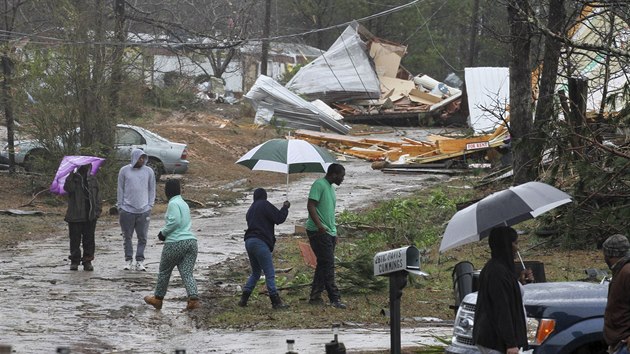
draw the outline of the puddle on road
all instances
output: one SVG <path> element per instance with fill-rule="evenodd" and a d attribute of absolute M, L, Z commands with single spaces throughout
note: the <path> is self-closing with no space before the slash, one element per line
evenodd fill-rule
<path fill-rule="evenodd" d="M 189 315 L 181 312 L 185 305 L 185 291 L 181 286 L 179 275 L 174 271 L 163 310 L 155 311 L 141 300 L 153 290 L 162 246 L 151 236 L 145 252 L 147 272 L 124 271 L 122 239 L 116 222 L 99 221 L 97 228 L 95 272 L 71 272 L 65 259 L 68 252 L 67 235 L 58 235 L 45 240 L 20 243 L 17 247 L 0 251 L 0 344 L 11 345 L 17 353 L 53 352 L 57 347 L 69 347 L 73 353 L 171 353 L 184 347 L 188 353 L 277 353 L 286 351 L 285 339 L 296 339 L 296 351 L 302 353 L 322 353 L 326 342 L 333 338 L 330 330 L 226 331 L 203 331 L 196 329 Z M 244 216 L 252 198 L 246 198 L 237 205 L 221 209 L 220 216 L 212 217 L 216 210 L 194 212 L 193 228 L 197 231 L 200 251 L 195 275 L 201 288 L 208 285 L 204 272 L 215 263 L 245 253 L 241 235 L 246 226 Z M 388 175 L 372 170 L 368 162 L 351 160 L 344 163 L 348 172 L 345 181 L 338 189 L 338 210 L 359 208 L 372 201 L 406 194 L 427 184 L 437 183 L 448 177 L 429 175 Z M 389 349 L 389 330 L 342 329 L 340 338 L 349 350 Z M 311 183 L 318 175 L 290 183 L 289 199 L 292 203 L 288 220 L 277 228 L 278 233 L 292 233 L 295 225 L 306 218 L 306 196 Z M 436 343 L 434 337 L 450 336 L 450 328 L 435 327 L 422 329 L 404 329 L 402 339 L 403 346 Z M 285 186 L 268 190 L 270 202 L 279 205 L 285 198 Z M 148 235 L 156 235 L 163 222 L 161 216 L 154 215 Z"/>

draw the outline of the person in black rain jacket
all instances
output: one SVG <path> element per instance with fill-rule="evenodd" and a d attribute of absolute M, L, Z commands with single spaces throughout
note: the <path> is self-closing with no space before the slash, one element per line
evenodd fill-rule
<path fill-rule="evenodd" d="M 251 267 L 251 273 L 243 289 L 241 298 L 238 304 L 242 307 L 246 307 L 249 298 L 257 283 L 261 276 L 261 272 L 265 274 L 265 281 L 272 305 L 274 309 L 285 308 L 289 306 L 282 302 L 276 288 L 275 281 L 275 271 L 272 259 L 272 254 L 276 240 L 274 232 L 275 225 L 283 223 L 287 218 L 290 205 L 290 201 L 285 201 L 279 210 L 267 200 L 267 194 L 264 188 L 259 188 L 254 191 L 253 202 L 246 215 L 246 219 L 248 227 L 244 236 L 245 244 Z"/>

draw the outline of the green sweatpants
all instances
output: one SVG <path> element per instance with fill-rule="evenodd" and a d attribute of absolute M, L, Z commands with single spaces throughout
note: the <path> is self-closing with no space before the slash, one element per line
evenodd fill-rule
<path fill-rule="evenodd" d="M 170 243 L 165 243 L 162 252 L 161 256 L 157 283 L 154 295 L 159 298 L 163 298 L 165 296 L 173 269 L 177 266 L 188 295 L 189 299 L 198 299 L 198 294 L 196 282 L 193 276 L 193 271 L 197 256 L 198 248 L 196 239 L 189 239 Z"/>

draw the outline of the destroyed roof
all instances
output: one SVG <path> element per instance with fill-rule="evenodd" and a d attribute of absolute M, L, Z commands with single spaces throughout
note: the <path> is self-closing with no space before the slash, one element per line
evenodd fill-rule
<path fill-rule="evenodd" d="M 300 57 L 304 59 L 311 59 L 320 56 L 324 51 L 315 47 L 299 43 L 279 42 L 269 42 L 269 54 L 293 57 Z M 260 54 L 262 51 L 262 41 L 249 41 L 241 46 L 241 51 L 245 53 L 256 54 Z"/>
<path fill-rule="evenodd" d="M 251 89 L 245 96 L 250 101 L 257 112 L 256 119 L 262 119 L 268 123 L 272 118 L 280 122 L 282 126 L 289 128 L 300 128 L 319 131 L 322 126 L 341 134 L 347 134 L 351 128 L 338 122 L 333 117 L 334 113 L 329 112 L 321 108 L 320 104 L 314 104 L 303 99 L 287 89 L 268 76 L 260 75 Z"/>
<path fill-rule="evenodd" d="M 379 81 L 374 68 L 367 53 L 367 46 L 358 33 L 359 24 L 355 22 L 346 28 L 346 29 L 329 49 L 319 57 L 299 70 L 297 74 L 285 86 L 290 90 L 311 99 L 320 99 L 326 102 L 340 101 L 347 99 L 378 99 L 381 94 Z"/>

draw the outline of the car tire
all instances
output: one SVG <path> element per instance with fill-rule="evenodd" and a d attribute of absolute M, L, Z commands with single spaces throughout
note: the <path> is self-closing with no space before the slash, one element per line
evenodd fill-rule
<path fill-rule="evenodd" d="M 164 172 L 164 168 L 162 163 L 158 159 L 152 158 L 150 157 L 146 164 L 148 166 L 152 168 L 153 169 L 156 181 L 160 180 L 161 176 Z"/>

